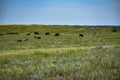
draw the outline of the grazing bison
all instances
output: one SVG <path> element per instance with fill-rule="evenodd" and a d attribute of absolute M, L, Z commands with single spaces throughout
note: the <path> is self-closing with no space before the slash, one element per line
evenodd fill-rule
<path fill-rule="evenodd" d="M 40 32 L 35 32 L 33 33 L 38 35 L 39 33 Z"/>
<path fill-rule="evenodd" d="M 29 33 L 25 34 L 28 36 L 31 34 Z"/>
<path fill-rule="evenodd" d="M 45 35 L 50 35 L 50 33 L 48 32 L 46 32 Z"/>
<path fill-rule="evenodd" d="M 61 36 L 59 35 L 61 34 L 57 33 L 53 36 Z"/>
<path fill-rule="evenodd" d="M 84 35 L 83 34 L 79 34 L 80 37 L 84 37 Z"/>
<path fill-rule="evenodd" d="M 41 39 L 41 37 L 36 37 L 36 39 Z"/>
<path fill-rule="evenodd" d="M 113 29 L 112 32 L 117 32 L 117 29 Z"/>
<path fill-rule="evenodd" d="M 17 40 L 17 42 L 22 42 L 22 40 Z"/>

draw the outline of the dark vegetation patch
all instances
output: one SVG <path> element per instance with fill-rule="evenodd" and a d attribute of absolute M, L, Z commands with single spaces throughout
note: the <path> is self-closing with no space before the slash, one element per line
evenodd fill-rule
<path fill-rule="evenodd" d="M 28 41 L 28 39 L 23 40 L 26 41 Z"/>
<path fill-rule="evenodd" d="M 18 32 L 8 32 L 6 33 L 0 33 L 0 36 L 6 35 L 10 35 L 19 34 Z"/>
<path fill-rule="evenodd" d="M 0 33 L 0 36 L 5 35 L 2 33 Z"/>
<path fill-rule="evenodd" d="M 33 37 L 36 38 L 36 36 Z"/>
<path fill-rule="evenodd" d="M 91 48 L 91 50 L 99 50 L 104 49 L 103 46 L 97 45 L 99 46 L 94 47 L 96 48 Z"/>
<path fill-rule="evenodd" d="M 8 35 L 19 34 L 18 32 L 9 32 L 5 35 Z"/>
<path fill-rule="evenodd" d="M 19 34 L 18 32 L 8 32 L 6 33 L 0 33 L 0 36 L 6 35 L 10 35 Z"/>

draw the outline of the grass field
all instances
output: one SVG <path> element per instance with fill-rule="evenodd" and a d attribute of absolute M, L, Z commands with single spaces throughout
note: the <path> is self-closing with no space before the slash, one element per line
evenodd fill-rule
<path fill-rule="evenodd" d="M 112 32 L 112 28 L 90 28 L 61 26 L 38 26 L 18 25 L 1 25 L 0 28 L 0 80 L 119 80 L 120 78 L 120 31 L 114 32 Z M 60 34 L 60 36 L 54 36 L 55 32 Z M 41 37 L 41 39 L 35 39 L 34 36 Z M 38 35 L 34 34 L 34 32 L 39 32 L 40 34 Z M 50 35 L 45 35 L 46 32 L 50 32 Z M 79 34 L 83 34 L 85 36 L 81 37 L 80 38 Z M 21 42 L 17 42 L 17 40 L 22 40 Z M 29 33 L 31 34 L 29 35 L 25 35 Z M 29 39 L 26 41 L 24 40 Z"/>

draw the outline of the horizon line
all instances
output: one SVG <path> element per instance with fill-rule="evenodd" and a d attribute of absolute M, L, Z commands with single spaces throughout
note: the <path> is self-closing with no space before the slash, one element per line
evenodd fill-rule
<path fill-rule="evenodd" d="M 28 25 L 41 26 L 39 25 L 44 26 L 120 26 L 120 24 L 111 24 L 113 25 L 109 24 L 80 24 L 82 25 L 76 24 L 0 24 L 1 25 Z"/>

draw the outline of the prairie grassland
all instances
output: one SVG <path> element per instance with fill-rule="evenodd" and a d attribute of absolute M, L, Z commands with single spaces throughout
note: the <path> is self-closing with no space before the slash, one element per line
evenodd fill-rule
<path fill-rule="evenodd" d="M 38 26 L 13 25 L 9 25 L 5 26 L 0 26 L 0 80 L 119 80 L 120 78 L 120 61 L 120 31 L 114 32 L 113 32 L 108 28 L 91 28 L 69 27 L 57 26 L 52 27 L 52 26 L 48 27 Z M 35 34 L 32 33 L 37 30 L 40 34 L 36 36 L 41 36 L 41 39 L 36 39 L 34 38 Z M 18 39 L 25 40 L 23 39 L 28 39 L 28 41 L 17 42 Z M 60 36 L 54 36 L 55 33 L 60 33 Z M 45 35 L 45 32 L 50 32 L 50 35 Z M 79 35 L 80 33 L 84 35 L 84 37 L 80 37 Z M 33 32 L 28 36 L 25 35 L 30 32 Z"/>

